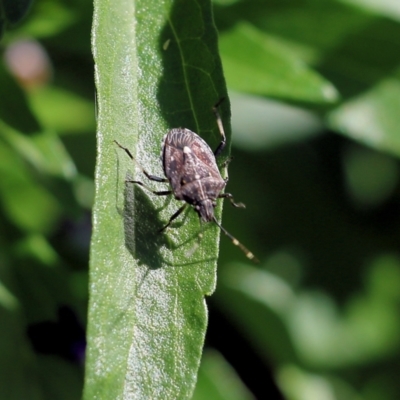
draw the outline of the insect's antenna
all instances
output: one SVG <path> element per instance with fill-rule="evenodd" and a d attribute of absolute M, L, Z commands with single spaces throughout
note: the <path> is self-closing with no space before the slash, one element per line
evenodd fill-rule
<path fill-rule="evenodd" d="M 214 153 L 215 157 L 219 156 L 225 147 L 226 145 L 226 137 L 222 121 L 218 108 L 225 98 L 223 97 L 214 105 L 213 109 L 214 115 L 215 113 L 216 120 L 221 137 L 221 142 L 217 148 Z"/>
<path fill-rule="evenodd" d="M 149 174 L 141 165 L 132 154 L 129 149 L 125 147 L 120 144 L 115 140 L 113 140 L 116 145 L 126 152 L 126 153 L 129 157 L 141 170 L 147 178 L 153 181 L 160 182 L 168 182 L 168 180 L 164 178 L 162 178 Z"/>
<path fill-rule="evenodd" d="M 134 163 L 138 165 L 138 166 L 143 172 L 145 171 L 143 167 L 140 164 L 135 158 L 132 154 L 129 149 L 125 147 L 120 144 L 115 140 L 113 140 L 114 143 L 123 150 L 124 150 L 129 157 Z"/>
<path fill-rule="evenodd" d="M 214 216 L 213 220 L 219 227 L 223 233 L 231 239 L 232 243 L 238 247 L 245 253 L 246 257 L 256 263 L 259 263 L 259 261 L 252 252 L 251 252 L 242 244 L 234 237 L 220 224 L 218 222 Z"/>

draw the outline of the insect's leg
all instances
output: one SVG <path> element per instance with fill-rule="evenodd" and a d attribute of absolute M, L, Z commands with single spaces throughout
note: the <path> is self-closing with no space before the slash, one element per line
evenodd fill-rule
<path fill-rule="evenodd" d="M 167 182 L 169 181 L 165 178 L 158 177 L 150 174 L 143 168 L 140 164 L 133 156 L 129 149 L 125 147 L 120 144 L 115 140 L 114 139 L 115 144 L 125 151 L 131 160 L 137 164 L 144 174 L 149 180 L 160 182 Z M 139 183 L 140 184 L 143 186 L 145 186 L 143 184 Z"/>
<path fill-rule="evenodd" d="M 128 183 L 132 183 L 137 184 L 141 186 L 152 193 L 159 196 L 163 196 L 172 194 L 172 192 L 171 190 L 165 191 L 155 191 L 148 186 L 143 183 L 139 181 L 131 180 L 127 180 L 124 182 Z"/>
<path fill-rule="evenodd" d="M 235 202 L 232 194 L 228 193 L 221 193 L 223 194 L 219 194 L 218 198 L 225 198 L 229 199 L 229 200 L 234 207 L 241 208 L 246 208 L 245 204 L 240 202 L 238 203 Z"/>
<path fill-rule="evenodd" d="M 233 157 L 231 155 L 222 165 L 222 167 L 224 170 L 223 176 L 224 174 L 225 176 L 224 180 L 226 184 L 229 180 L 228 167 L 229 163 L 233 160 Z"/>
<path fill-rule="evenodd" d="M 158 231 L 160 232 L 164 231 L 167 227 L 169 227 L 172 222 L 183 212 L 187 205 L 186 203 L 176 211 L 170 218 L 167 224 L 162 228 Z"/>
<path fill-rule="evenodd" d="M 251 252 L 225 229 L 218 222 L 214 216 L 214 221 L 219 227 L 226 236 L 229 237 L 233 244 L 238 247 L 243 251 L 247 258 L 251 260 L 256 263 L 259 263 L 259 261 L 252 252 Z"/>
<path fill-rule="evenodd" d="M 246 208 L 245 204 L 241 203 L 242 202 L 238 203 L 235 202 L 232 194 L 228 193 L 222 193 L 224 194 L 219 194 L 218 198 L 225 198 L 229 199 L 229 200 L 234 207 L 241 208 Z M 234 158 L 230 157 L 223 163 L 222 169 L 223 167 L 225 170 L 225 174 L 226 178 L 224 179 L 226 183 L 227 183 L 229 179 L 228 172 L 228 168 L 227 168 L 229 164 L 232 160 Z"/>
<path fill-rule="evenodd" d="M 220 105 L 224 100 L 224 98 L 222 98 L 214 105 L 213 110 L 214 114 L 215 114 L 218 127 L 221 137 L 221 141 L 220 143 L 214 152 L 215 157 L 219 156 L 225 147 L 226 145 L 226 136 L 224 130 L 222 121 L 218 108 Z"/>

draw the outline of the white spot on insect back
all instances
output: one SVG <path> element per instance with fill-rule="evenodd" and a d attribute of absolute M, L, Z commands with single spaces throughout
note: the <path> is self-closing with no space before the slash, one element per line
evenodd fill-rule
<path fill-rule="evenodd" d="M 190 154 L 191 153 L 191 149 L 189 147 L 185 146 L 183 149 L 183 152 L 186 154 Z"/>
<path fill-rule="evenodd" d="M 196 174 L 195 177 L 196 180 L 199 180 L 200 179 L 200 175 Z"/>

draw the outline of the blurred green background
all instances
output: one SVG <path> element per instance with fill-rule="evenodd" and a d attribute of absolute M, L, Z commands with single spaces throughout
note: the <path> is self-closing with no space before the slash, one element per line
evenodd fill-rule
<path fill-rule="evenodd" d="M 228 190 L 248 206 L 244 211 L 225 205 L 223 225 L 262 260 L 259 266 L 251 265 L 226 237 L 222 237 L 217 292 L 207 301 L 210 307 L 210 321 L 195 399 L 343 399 L 390 400 L 400 398 L 399 371 L 400 307 L 400 194 L 398 158 L 400 154 L 400 3 L 396 0 L 251 0 L 235 1 L 214 1 L 215 22 L 220 33 L 220 49 L 232 105 L 233 143 Z M 2 1 L 0 7 L 1 56 L 0 73 L 0 374 L 0 399 L 80 399 L 83 381 L 84 330 L 87 304 L 87 272 L 96 145 L 93 64 L 90 46 L 92 4 L 88 1 Z"/>

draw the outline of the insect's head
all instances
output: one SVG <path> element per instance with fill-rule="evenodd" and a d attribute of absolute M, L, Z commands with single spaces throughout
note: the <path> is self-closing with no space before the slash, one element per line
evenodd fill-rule
<path fill-rule="evenodd" d="M 209 199 L 205 199 L 201 201 L 194 207 L 200 218 L 203 222 L 208 222 L 213 221 L 214 217 L 214 208 L 216 205 L 215 201 L 213 201 Z"/>

